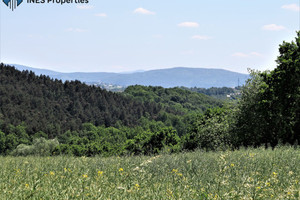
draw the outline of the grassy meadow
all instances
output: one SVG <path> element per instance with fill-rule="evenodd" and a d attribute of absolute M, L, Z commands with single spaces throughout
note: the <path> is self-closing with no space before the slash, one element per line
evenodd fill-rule
<path fill-rule="evenodd" d="M 215 152 L 204 152 L 200 151 L 168 155 L 131 157 L 113 157 L 107 158 L 95 157 L 91 158 L 85 157 L 0 157 L 0 199 L 4 200 L 9 199 L 92 199 L 114 200 L 119 199 L 174 199 L 178 200 L 197 199 L 300 199 L 300 150 L 289 147 L 281 147 L 274 150 L 268 149 L 244 149 L 237 151 Z"/>

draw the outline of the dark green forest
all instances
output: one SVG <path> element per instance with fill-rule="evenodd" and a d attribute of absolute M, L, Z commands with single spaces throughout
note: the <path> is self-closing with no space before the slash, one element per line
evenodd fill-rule
<path fill-rule="evenodd" d="M 78 130 L 82 123 L 89 122 L 97 126 L 102 125 L 109 127 L 120 123 L 126 126 L 132 126 L 136 125 L 141 116 L 147 115 L 151 120 L 157 116 L 161 109 L 160 105 L 149 102 L 142 103 L 112 92 L 107 91 L 94 86 L 89 86 L 77 81 L 70 81 L 63 82 L 59 80 L 53 80 L 46 76 L 37 76 L 32 72 L 26 71 L 20 72 L 12 67 L 1 64 L 0 84 L 0 93 L 1 97 L 0 102 L 1 108 L 0 112 L 2 115 L 1 119 L 6 124 L 18 125 L 22 123 L 26 124 L 26 130 L 29 134 L 33 134 L 41 130 L 51 137 L 55 137 L 63 133 L 68 130 Z"/>
<path fill-rule="evenodd" d="M 103 152 L 119 153 L 115 145 L 123 145 L 120 149 L 124 149 L 124 142 L 128 142 L 143 131 L 149 131 L 151 134 L 166 127 L 169 131 L 172 126 L 172 134 L 181 136 L 186 134 L 189 123 L 195 114 L 204 112 L 210 108 L 223 106 L 223 102 L 208 96 L 191 92 L 177 88 L 167 89 L 160 87 L 131 86 L 123 93 L 113 93 L 94 86 L 89 86 L 78 81 L 67 81 L 65 82 L 42 75 L 37 77 L 32 71 L 18 71 L 12 66 L 1 64 L 0 83 L 0 92 L 1 96 L 0 103 L 1 107 L 0 114 L 0 126 L 2 133 L 4 144 L 1 153 L 7 153 L 16 148 L 19 144 L 24 144 L 29 145 L 34 143 L 34 139 L 41 137 L 49 139 L 58 138 L 63 147 L 62 152 L 72 153 L 74 150 L 66 149 L 66 145 L 73 148 L 77 147 L 82 150 L 91 142 L 89 137 L 85 138 L 84 127 L 88 124 L 102 130 L 96 145 L 99 150 L 93 150 L 93 154 L 102 152 L 98 148 L 104 148 Z M 87 154 L 85 153 L 73 153 L 77 155 Z M 68 135 L 68 140 L 60 138 L 64 138 Z"/>
<path fill-rule="evenodd" d="M 135 86 L 130 86 L 125 89 L 124 94 L 135 100 L 142 102 L 154 102 L 159 104 L 163 106 L 164 110 L 168 111 L 168 113 L 181 114 L 185 114 L 193 112 L 197 113 L 201 113 L 209 108 L 218 107 L 222 107 L 224 102 L 200 93 L 193 92 L 179 88 L 168 88 L 148 86 L 149 87 L 137 85 Z"/>
<path fill-rule="evenodd" d="M 258 71 L 250 70 L 250 79 L 240 88 L 241 96 L 237 100 L 225 101 L 213 97 L 237 90 L 224 88 L 207 90 L 202 92 L 198 89 L 150 87 L 138 86 L 130 86 L 122 93 L 113 93 L 94 86 L 89 86 L 78 81 L 66 81 L 54 80 L 46 76 L 37 76 L 32 72 L 26 71 L 20 72 L 13 67 L 0 64 L 0 154 L 5 155 L 29 155 L 33 154 L 46 155 L 54 155 L 65 154 L 79 156 L 108 155 L 130 155 L 167 153 L 199 149 L 208 150 L 216 150 L 237 149 L 241 147 L 274 147 L 279 144 L 286 144 L 297 145 L 300 137 L 300 31 L 294 42 L 284 42 L 279 47 L 279 55 L 277 59 L 277 67 L 271 71 Z M 199 93 L 207 92 L 209 96 Z"/>

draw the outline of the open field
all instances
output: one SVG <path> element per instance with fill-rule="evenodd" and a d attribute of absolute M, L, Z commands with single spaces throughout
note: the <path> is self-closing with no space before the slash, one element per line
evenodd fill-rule
<path fill-rule="evenodd" d="M 77 158 L 71 157 L 0 157 L 0 199 L 112 199 L 189 199 L 300 199 L 300 150 L 288 147 L 282 147 L 274 150 L 255 149 L 221 152 L 201 152 L 185 153 L 152 157 L 143 156 L 135 157 L 88 158 L 84 157 Z"/>

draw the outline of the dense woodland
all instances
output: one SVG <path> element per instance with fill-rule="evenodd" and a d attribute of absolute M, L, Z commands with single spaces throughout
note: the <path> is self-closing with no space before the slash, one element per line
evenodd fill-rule
<path fill-rule="evenodd" d="M 0 102 L 1 107 L 2 119 L 6 124 L 18 125 L 22 123 L 26 123 L 26 130 L 29 134 L 33 134 L 38 131 L 43 131 L 51 137 L 55 137 L 67 130 L 78 130 L 82 123 L 89 122 L 97 125 L 103 125 L 107 127 L 114 126 L 119 123 L 128 126 L 132 126 L 136 125 L 141 116 L 147 115 L 151 119 L 157 115 L 161 109 L 160 104 L 146 103 L 138 102 L 124 96 L 92 86 L 88 86 L 78 81 L 70 81 L 63 82 L 59 80 L 53 80 L 46 76 L 37 76 L 32 72 L 26 71 L 20 72 L 12 67 L 1 64 L 0 68 L 1 72 L 0 77 L 0 93 L 1 97 Z"/>
<path fill-rule="evenodd" d="M 78 156 L 108 155 L 153 154 L 164 152 L 175 152 L 198 149 L 211 150 L 233 149 L 250 146 L 258 147 L 262 145 L 266 147 L 273 147 L 280 143 L 296 145 L 300 138 L 300 34 L 298 31 L 296 40 L 290 43 L 284 42 L 279 48 L 280 55 L 277 60 L 277 67 L 272 71 L 251 71 L 251 77 L 241 89 L 241 97 L 234 101 L 223 101 L 201 94 L 197 91 L 191 91 L 181 88 L 171 88 L 136 86 L 130 86 L 122 93 L 112 93 L 94 86 L 89 86 L 78 81 L 64 82 L 44 76 L 37 76 L 33 73 L 26 71 L 20 72 L 13 67 L 1 64 L 0 71 L 0 154 L 26 155 L 35 154 L 49 155 L 68 154 Z"/>
<path fill-rule="evenodd" d="M 159 104 L 163 106 L 168 113 L 181 114 L 185 114 L 193 112 L 198 113 L 203 112 L 209 108 L 218 107 L 222 107 L 223 103 L 222 101 L 216 99 L 200 93 L 193 92 L 179 88 L 168 88 L 147 86 L 141 86 L 137 85 L 135 86 L 130 86 L 125 89 L 124 94 L 135 100 L 142 102 L 154 102 Z"/>
<path fill-rule="evenodd" d="M 180 88 L 188 90 L 190 91 L 199 93 L 204 94 L 209 96 L 214 97 L 218 99 L 225 99 L 229 98 L 226 96 L 232 94 L 234 95 L 233 98 L 240 97 L 239 92 L 240 94 L 240 86 L 239 86 L 235 88 L 230 88 L 226 87 L 218 88 L 214 87 L 210 88 L 199 88 L 195 87 L 191 88 L 182 87 Z"/>

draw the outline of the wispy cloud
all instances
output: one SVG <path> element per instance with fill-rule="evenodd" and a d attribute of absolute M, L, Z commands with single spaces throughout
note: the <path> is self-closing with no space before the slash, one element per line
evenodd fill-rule
<path fill-rule="evenodd" d="M 207 40 L 212 39 L 212 37 L 203 35 L 196 35 L 192 36 L 192 39 L 199 40 Z"/>
<path fill-rule="evenodd" d="M 286 5 L 283 5 L 281 8 L 293 11 L 298 11 L 299 13 L 300 9 L 300 5 L 299 7 L 297 4 L 290 4 Z"/>
<path fill-rule="evenodd" d="M 95 16 L 100 17 L 107 17 L 107 14 L 105 13 L 96 13 Z"/>
<path fill-rule="evenodd" d="M 76 7 L 79 9 L 83 10 L 87 10 L 92 9 L 95 7 L 91 5 L 77 5 Z"/>
<path fill-rule="evenodd" d="M 233 54 L 230 56 L 242 58 L 257 57 L 263 57 L 263 55 L 257 52 L 245 53 L 239 52 L 237 52 Z"/>
<path fill-rule="evenodd" d="M 69 28 L 65 30 L 68 32 L 74 32 L 81 33 L 86 32 L 89 30 L 78 28 Z"/>
<path fill-rule="evenodd" d="M 178 26 L 181 27 L 191 27 L 196 28 L 194 27 L 199 27 L 199 24 L 195 22 L 181 22 L 183 23 L 179 23 Z"/>
<path fill-rule="evenodd" d="M 257 52 L 252 52 L 251 51 L 250 56 L 263 57 L 263 55 Z"/>
<path fill-rule="evenodd" d="M 231 55 L 234 57 L 243 57 L 241 58 L 249 57 L 249 55 L 244 53 L 238 52 L 235 53 Z"/>
<path fill-rule="evenodd" d="M 138 8 L 134 10 L 134 13 L 148 15 L 155 15 L 156 13 L 145 9 L 143 8 Z"/>
<path fill-rule="evenodd" d="M 287 29 L 283 26 L 274 24 L 270 24 L 269 25 L 265 25 L 261 28 L 264 30 L 273 31 L 279 31 Z"/>

